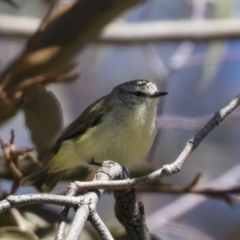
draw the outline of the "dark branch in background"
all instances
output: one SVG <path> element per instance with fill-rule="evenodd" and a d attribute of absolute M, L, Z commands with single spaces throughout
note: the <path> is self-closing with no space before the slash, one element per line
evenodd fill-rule
<path fill-rule="evenodd" d="M 37 43 L 44 31 L 50 21 L 52 15 L 51 14 L 53 10 L 55 3 L 53 2 L 50 6 L 48 10 L 45 15 L 39 23 L 37 28 L 29 38 L 24 48 L 21 53 L 16 59 L 14 63 L 11 67 L 11 71 L 7 75 L 1 79 L 0 91 L 0 102 L 5 103 L 5 105 L 9 104 L 13 101 L 17 101 L 22 98 L 24 90 L 36 84 L 42 84 L 42 85 L 51 83 L 64 82 L 70 82 L 76 80 L 79 76 L 79 74 L 68 74 L 75 68 L 77 64 L 72 62 L 66 64 L 59 69 L 55 69 L 51 71 L 41 75 L 35 76 L 29 78 L 27 77 L 18 83 L 12 86 L 12 88 L 5 92 L 4 89 L 12 80 L 11 79 L 16 77 L 18 73 L 19 67 L 20 69 L 25 59 L 28 58 L 28 55 L 31 54 L 31 50 Z M 26 67 L 27 69 L 29 62 L 27 65 L 25 62 Z"/>
<path fill-rule="evenodd" d="M 189 131 L 193 131 L 200 130 L 204 124 L 206 124 L 211 116 L 210 114 L 196 117 L 190 117 L 171 115 L 166 115 L 158 116 L 157 118 L 157 122 L 158 128 L 163 129 L 183 129 Z M 233 113 L 226 118 L 222 124 L 224 125 L 235 124 L 239 124 L 240 120 L 240 114 L 238 113 Z"/>
<path fill-rule="evenodd" d="M 36 96 L 36 92 L 39 88 L 36 87 L 37 83 L 43 83 L 52 82 L 46 75 L 72 64 L 73 58 L 91 41 L 98 35 L 102 28 L 121 13 L 138 4 L 144 2 L 144 0 L 119 0 L 115 1 L 109 0 L 83 0 L 79 1 L 73 1 L 63 5 L 56 9 L 53 14 L 49 15 L 51 7 L 40 25 L 40 20 L 34 29 L 33 34 L 27 43 L 24 50 L 1 70 L 0 81 L 0 123 L 4 122 L 16 114 L 17 111 L 25 104 L 25 100 L 32 94 Z M 75 79 L 76 75 L 66 76 L 68 72 L 64 74 L 60 74 L 63 80 Z M 23 81 L 25 84 L 21 86 L 20 90 L 11 95 L 14 88 L 16 89 Z M 0 28 L 4 26 L 5 19 L 0 19 Z M 51 79 L 57 82 L 59 75 L 56 75 Z M 38 91 L 38 100 L 42 96 Z M 24 108 L 25 117 L 27 110 Z M 21 22 L 20 26 L 25 25 Z M 59 123 L 55 129 L 59 127 Z M 48 121 L 49 125 L 52 123 Z M 49 92 L 48 96 L 51 97 Z"/>
<path fill-rule="evenodd" d="M 114 209 L 115 209 L 115 214 L 120 223 L 123 225 L 130 239 L 136 239 L 151 240 L 150 232 L 149 231 L 146 225 L 145 218 L 144 206 L 142 202 L 137 203 L 136 200 L 135 189 L 131 188 L 130 189 L 126 189 L 115 191 L 114 192 L 114 197 L 116 201 Z M 129 173 L 127 171 L 123 171 L 124 175 L 123 176 L 124 178 L 128 178 Z"/>
<path fill-rule="evenodd" d="M 12 129 L 9 144 L 5 143 L 1 138 L 0 140 L 0 144 L 2 149 L 4 160 L 5 158 L 6 165 L 13 178 L 16 181 L 14 182 L 19 182 L 22 178 L 22 174 L 19 170 L 18 168 L 18 164 L 17 160 L 18 158 L 18 154 L 14 147 L 14 141 L 15 135 L 14 137 L 14 132 Z"/>
<path fill-rule="evenodd" d="M 213 198 L 217 198 L 223 200 L 229 205 L 233 207 L 235 203 L 239 202 L 237 199 L 229 195 L 238 194 L 240 194 L 240 186 L 233 187 L 224 189 L 208 188 L 210 187 L 204 188 L 197 188 L 196 186 L 200 178 L 201 174 L 197 174 L 193 181 L 188 185 L 184 187 L 176 186 L 146 186 L 136 187 L 136 192 L 160 193 L 171 194 L 193 194 L 204 195 L 207 197 Z"/>
<path fill-rule="evenodd" d="M 215 198 L 223 200 L 229 205 L 233 207 L 235 203 L 239 202 L 237 199 L 229 195 L 236 194 L 240 194 L 240 186 L 232 187 L 233 188 L 219 189 L 207 188 L 199 189 L 195 187 L 189 188 L 176 186 L 164 187 L 146 186 L 142 186 L 140 187 L 136 187 L 136 192 L 153 193 L 177 194 L 192 194 L 205 195 L 206 197 Z"/>
<path fill-rule="evenodd" d="M 76 1 L 65 4 L 60 7 L 52 14 L 48 17 L 49 14 L 44 18 L 37 32 L 31 37 L 33 41 L 28 42 L 26 46 L 26 51 L 23 51 L 21 55 L 14 60 L 11 65 L 4 69 L 1 77 L 6 84 L 3 85 L 3 90 L 8 91 L 24 80 L 40 76 L 58 69 L 60 69 L 71 62 L 78 52 L 82 50 L 87 44 L 97 36 L 102 29 L 106 25 L 118 15 L 124 11 L 144 1 L 142 0 L 123 0 L 119 1 L 103 0 L 84 0 L 80 1 Z M 72 26 L 70 27 L 65 27 L 63 32 L 63 26 Z"/>
<path fill-rule="evenodd" d="M 30 159 L 33 163 L 37 164 L 41 164 L 40 163 L 36 157 L 34 156 L 35 150 L 32 148 L 21 149 L 17 149 L 15 145 L 14 144 L 15 137 L 14 130 L 11 130 L 11 133 L 9 143 L 4 142 L 0 137 L 0 144 L 2 151 L 2 156 L 0 156 L 0 160 L 4 161 L 5 163 L 1 166 L 5 165 L 4 167 L 6 166 L 8 170 L 8 173 L 10 173 L 11 178 L 14 179 L 11 189 L 9 192 L 5 192 L 0 196 L 0 200 L 5 198 L 9 195 L 14 194 L 17 190 L 19 186 L 19 183 L 22 178 L 23 175 L 19 168 L 19 161 L 23 159 Z"/>
<path fill-rule="evenodd" d="M 138 23 L 123 23 L 125 24 L 115 23 L 109 24 L 102 32 L 97 40 L 98 42 L 105 43 L 111 43 L 118 44 L 129 43 L 157 41 L 159 42 L 168 41 L 187 41 L 189 40 L 194 41 L 221 40 L 235 38 L 240 38 L 240 20 L 236 19 L 212 20 L 190 20 L 168 21 L 161 21 Z M 39 24 L 40 20 L 35 18 L 17 17 L 6 15 L 0 15 L 0 35 L 10 37 L 28 37 L 34 32 Z"/>
<path fill-rule="evenodd" d="M 20 149 L 16 149 L 15 145 L 14 144 L 15 137 L 14 130 L 11 130 L 11 134 L 10 138 L 9 143 L 4 142 L 0 137 L 0 144 L 2 151 L 2 160 L 4 160 L 9 173 L 14 180 L 11 188 L 10 192 L 3 193 L 0 197 L 0 199 L 2 199 L 9 195 L 14 194 L 18 188 L 19 187 L 19 183 L 22 178 L 22 173 L 19 169 L 19 161 L 23 156 L 26 157 L 30 158 L 34 163 L 38 163 L 39 164 L 38 160 L 32 155 L 33 150 L 32 148 Z"/>

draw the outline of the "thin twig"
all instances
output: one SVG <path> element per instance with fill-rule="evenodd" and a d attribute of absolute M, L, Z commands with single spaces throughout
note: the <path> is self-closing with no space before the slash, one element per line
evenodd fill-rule
<path fill-rule="evenodd" d="M 0 144 L 2 149 L 4 160 L 5 158 L 6 165 L 10 173 L 15 181 L 15 184 L 20 182 L 19 181 L 22 179 L 22 174 L 20 170 L 18 168 L 18 159 L 19 155 L 15 150 L 14 139 L 15 137 L 14 132 L 15 131 L 11 130 L 11 134 L 10 138 L 9 143 L 5 143 L 1 138 L 0 140 Z"/>
<path fill-rule="evenodd" d="M 55 237 L 55 240 L 64 240 L 65 238 L 65 232 L 66 222 L 69 210 L 69 207 L 65 206 L 63 206 L 61 210 L 60 217 L 60 218 L 57 229 Z M 70 184 L 69 188 L 68 186 L 68 191 L 66 192 L 66 196 L 74 196 L 76 194 L 77 190 L 76 186 L 72 184 Z"/>
<path fill-rule="evenodd" d="M 136 187 L 136 191 L 138 192 L 151 193 L 155 193 L 174 194 L 192 194 L 203 195 L 210 198 L 216 198 L 224 200 L 224 201 L 232 207 L 235 203 L 234 198 L 228 195 L 231 194 L 240 194 L 240 186 L 233 187 L 231 188 L 221 189 L 207 188 L 199 189 L 195 187 L 190 188 L 175 186 L 169 187 L 143 186 L 141 187 Z"/>
<path fill-rule="evenodd" d="M 85 226 L 85 222 L 87 221 L 89 214 L 89 209 L 88 204 L 83 204 L 82 206 L 77 209 L 79 210 L 77 210 L 72 223 L 71 226 L 70 230 L 66 238 L 66 240 L 80 239 L 78 238 L 80 237 L 83 227 Z M 96 200 L 95 198 L 94 200 Z"/>
<path fill-rule="evenodd" d="M 206 124 L 211 116 L 212 115 L 208 114 L 206 115 L 195 117 L 186 117 L 174 115 L 168 115 L 158 116 L 157 118 L 157 122 L 158 128 L 162 129 L 185 129 L 183 130 L 193 131 L 200 130 L 204 124 Z M 238 113 L 234 113 L 228 116 L 228 117 L 222 124 L 226 125 L 227 124 L 239 124 L 240 120 L 240 114 Z"/>
<path fill-rule="evenodd" d="M 9 143 L 5 143 L 0 137 L 0 145 L 2 149 L 3 155 L 2 157 L 5 161 L 5 163 L 9 172 L 14 180 L 12 184 L 11 190 L 7 193 L 4 193 L 0 198 L 4 197 L 5 198 L 6 196 L 14 194 L 17 190 L 19 186 L 19 183 L 22 178 L 23 175 L 18 166 L 19 160 L 23 157 L 28 157 L 34 161 L 35 163 L 39 163 L 38 160 L 30 153 L 34 150 L 30 148 L 22 149 L 16 149 L 15 144 L 14 146 L 15 135 L 14 130 L 11 130 L 11 133 Z"/>
<path fill-rule="evenodd" d="M 91 209 L 90 214 L 88 219 L 96 230 L 97 230 L 98 233 L 103 240 L 114 240 L 114 239 L 106 226 L 96 211 L 96 209 Z"/>
<path fill-rule="evenodd" d="M 65 206 L 74 207 L 78 205 L 80 201 L 83 197 L 82 196 L 76 197 L 67 196 L 63 196 L 52 194 L 28 194 L 26 195 L 22 195 L 16 196 L 12 195 L 8 196 L 5 200 L 0 201 L 0 213 L 4 212 L 14 207 L 19 207 L 27 205 L 40 204 L 45 204 L 43 203 Z"/>
<path fill-rule="evenodd" d="M 151 230 L 153 231 L 160 228 L 160 225 L 165 224 L 163 223 L 174 221 L 174 219 L 180 218 L 201 204 L 202 204 L 210 199 L 201 195 L 197 198 L 195 194 L 187 195 L 180 196 L 175 200 L 167 204 L 163 207 L 158 209 L 153 213 L 148 216 L 148 223 Z M 214 179 L 207 183 L 202 186 L 203 189 L 209 188 L 214 189 L 219 189 L 220 187 L 226 189 L 239 185 L 239 181 L 240 163 L 227 170 L 219 177 Z M 237 201 L 235 196 L 231 196 L 234 198 L 234 203 L 240 203 Z M 156 219 L 159 219 L 159 222 L 156 222 Z"/>

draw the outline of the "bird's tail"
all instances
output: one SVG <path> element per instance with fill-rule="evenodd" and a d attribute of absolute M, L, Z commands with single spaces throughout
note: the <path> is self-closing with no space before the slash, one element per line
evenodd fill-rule
<path fill-rule="evenodd" d="M 54 173 L 49 173 L 49 164 L 47 164 L 37 171 L 33 173 L 21 180 L 21 186 L 32 186 L 39 192 L 50 192 L 64 176 L 67 172 L 68 170 L 69 169 Z"/>

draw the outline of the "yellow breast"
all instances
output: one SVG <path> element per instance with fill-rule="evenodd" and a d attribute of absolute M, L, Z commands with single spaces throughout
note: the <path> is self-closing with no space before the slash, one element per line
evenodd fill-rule
<path fill-rule="evenodd" d="M 101 124 L 88 130 L 86 134 L 79 139 L 76 147 L 79 158 L 83 158 L 88 160 L 92 158 L 96 161 L 101 162 L 105 160 L 111 160 L 119 162 L 121 164 L 125 164 L 137 160 L 145 154 L 151 147 L 156 134 L 156 131 L 155 108 L 151 109 L 140 109 L 136 112 L 127 112 L 132 116 L 123 116 L 123 113 L 118 119 L 116 114 L 110 115 L 103 120 Z"/>
<path fill-rule="evenodd" d="M 52 162 L 51 172 L 57 172 L 62 170 L 80 165 L 86 165 L 88 160 L 94 159 L 95 161 L 100 162 L 107 160 L 114 160 L 122 165 L 126 165 L 131 162 L 139 159 L 149 150 L 153 142 L 157 131 L 156 126 L 156 105 L 152 105 L 150 109 L 146 109 L 147 105 L 141 109 L 137 109 L 137 111 L 133 111 L 123 112 L 126 114 L 118 114 L 118 112 L 106 115 L 103 119 L 101 123 L 87 130 L 84 134 L 73 139 L 69 140 L 63 142 L 60 149 L 51 162 Z"/>

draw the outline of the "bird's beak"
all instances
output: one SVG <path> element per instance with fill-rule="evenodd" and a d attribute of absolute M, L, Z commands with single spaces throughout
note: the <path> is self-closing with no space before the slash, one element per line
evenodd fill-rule
<path fill-rule="evenodd" d="M 170 92 L 158 92 L 154 93 L 152 96 L 151 94 L 151 98 L 155 98 L 160 97 L 166 95 L 170 94 L 168 93 Z"/>

